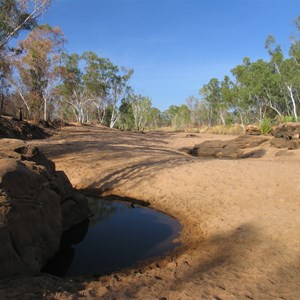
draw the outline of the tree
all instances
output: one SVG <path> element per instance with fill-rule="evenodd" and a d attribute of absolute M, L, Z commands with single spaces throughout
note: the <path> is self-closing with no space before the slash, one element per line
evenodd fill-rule
<path fill-rule="evenodd" d="M 179 106 L 173 105 L 172 105 L 168 108 L 167 112 L 168 118 L 171 126 L 176 130 L 178 129 L 178 116 Z"/>
<path fill-rule="evenodd" d="M 212 78 L 209 82 L 209 83 L 205 85 L 200 89 L 200 94 L 205 98 L 203 99 L 209 108 L 211 112 L 211 124 L 213 121 L 214 116 L 218 116 L 224 126 L 226 122 L 225 119 L 228 107 L 228 106 L 223 97 L 222 96 L 222 92 L 221 85 L 220 81 L 216 78 Z"/>
<path fill-rule="evenodd" d="M 0 0 L 0 51 L 7 45 L 11 38 L 16 37 L 21 30 L 30 30 L 36 25 L 36 21 L 39 16 L 44 13 L 49 6 L 52 0 Z"/>
<path fill-rule="evenodd" d="M 119 109 L 120 113 L 120 117 L 118 121 L 118 128 L 119 128 L 123 130 L 130 130 L 134 129 L 135 123 L 134 121 L 133 108 L 129 98 L 124 98 L 121 100 L 121 104 Z"/>
<path fill-rule="evenodd" d="M 217 78 L 212 78 L 209 83 L 203 86 L 199 92 L 203 99 L 197 100 L 194 96 L 186 100 L 191 112 L 192 121 L 199 120 L 197 116 L 201 114 L 201 119 L 208 121 L 209 125 L 218 123 L 219 119 L 223 125 L 229 120 L 239 121 L 242 125 L 259 121 L 260 123 L 266 119 L 287 116 L 297 120 L 300 107 L 300 42 L 298 37 L 294 35 L 291 40 L 291 45 L 289 51 L 289 57 L 285 58 L 282 49 L 273 36 L 269 35 L 266 40 L 265 46 L 270 56 L 270 60 L 266 61 L 261 59 L 253 62 L 247 57 L 244 58 L 242 64 L 235 67 L 231 70 L 232 78 L 226 75 L 221 83 Z M 295 21 L 296 29 L 300 31 L 300 16 Z"/>
<path fill-rule="evenodd" d="M 37 19 L 47 8 L 50 4 L 51 0 L 0 0 L 0 91 L 1 97 L 0 116 L 3 112 L 4 106 L 4 99 L 10 86 L 9 82 L 12 75 L 12 66 L 11 55 L 19 53 L 18 50 L 8 47 L 9 42 L 12 38 L 17 37 L 20 31 L 25 30 L 31 30 L 37 23 Z"/>
<path fill-rule="evenodd" d="M 145 127 L 147 121 L 150 114 L 152 104 L 150 99 L 147 97 L 140 95 L 131 94 L 129 98 L 132 106 L 132 110 L 134 119 L 134 126 L 136 130 L 143 130 Z"/>
<path fill-rule="evenodd" d="M 3 114 L 4 110 L 4 102 L 5 98 L 9 93 L 10 84 L 9 83 L 9 79 L 12 75 L 12 70 L 11 66 L 7 61 L 3 60 L 0 59 L 0 116 Z"/>
<path fill-rule="evenodd" d="M 133 71 L 115 65 L 107 58 L 102 58 L 90 51 L 86 51 L 82 55 L 74 54 L 69 55 L 65 53 L 62 57 L 62 64 L 60 68 L 60 72 L 62 83 L 59 88 L 61 95 L 61 102 L 67 102 L 70 106 L 74 113 L 78 122 L 83 123 L 87 122 L 96 108 L 96 115 L 99 123 L 104 124 L 109 116 L 109 126 L 113 127 L 120 117 L 120 112 L 118 108 L 118 103 L 127 96 L 129 89 L 128 82 Z"/>
<path fill-rule="evenodd" d="M 150 110 L 148 117 L 148 125 L 150 128 L 154 128 L 156 129 L 161 126 L 163 125 L 162 115 L 159 109 L 155 107 L 151 107 Z"/>
<path fill-rule="evenodd" d="M 182 129 L 186 129 L 190 124 L 191 123 L 190 112 L 189 108 L 184 104 L 183 104 L 179 107 L 178 111 L 177 124 L 177 128 Z"/>
<path fill-rule="evenodd" d="M 130 90 L 128 83 L 133 73 L 133 70 L 131 69 L 128 70 L 124 67 L 119 68 L 117 67 L 110 80 L 109 92 L 109 96 L 111 109 L 110 128 L 113 128 L 118 120 L 120 116 L 120 113 L 118 109 L 118 102 L 119 104 L 124 97 L 125 99 Z"/>
<path fill-rule="evenodd" d="M 60 106 L 64 106 L 66 102 L 75 116 L 77 122 L 82 123 L 87 122 L 87 107 L 92 103 L 93 99 L 89 95 L 87 88 L 84 84 L 83 78 L 83 74 L 80 68 L 80 63 L 81 57 L 77 54 L 68 54 L 64 53 L 62 56 L 62 65 L 59 69 L 60 75 L 62 82 L 63 83 L 58 86 L 57 93 L 60 100 Z"/>
<path fill-rule="evenodd" d="M 271 113 L 270 108 L 276 112 L 276 114 L 281 114 L 280 110 L 280 106 L 277 102 L 278 99 L 275 95 L 279 92 L 278 89 L 276 76 L 274 69 L 270 63 L 260 59 L 255 62 L 250 62 L 250 59 L 247 59 L 247 63 L 244 64 L 232 69 L 232 74 L 235 76 L 238 87 L 238 94 L 234 94 L 239 97 L 239 101 L 235 107 L 238 111 L 243 111 L 244 116 L 251 112 L 252 117 L 260 122 Z M 250 118 L 249 121 L 255 121 Z"/>
<path fill-rule="evenodd" d="M 176 130 L 183 129 L 184 129 L 191 123 L 191 119 L 190 115 L 191 113 L 187 105 L 184 104 L 180 106 L 172 105 L 168 108 L 167 113 L 171 122 L 172 127 Z"/>
<path fill-rule="evenodd" d="M 186 99 L 187 107 L 188 107 L 190 111 L 190 115 L 191 121 L 194 126 L 200 126 L 202 121 L 201 114 L 201 107 L 202 109 L 201 101 L 200 99 L 194 96 L 191 96 Z"/>
<path fill-rule="evenodd" d="M 90 51 L 85 51 L 81 57 L 85 64 L 84 69 L 83 80 L 86 87 L 89 91 L 90 96 L 93 100 L 92 102 L 96 109 L 97 113 L 97 118 L 99 123 L 103 124 L 105 120 L 107 111 L 111 103 L 110 94 L 110 90 L 112 86 L 112 81 L 114 77 L 118 71 L 118 67 L 111 62 L 108 58 L 101 58 L 96 54 Z"/>
<path fill-rule="evenodd" d="M 29 108 L 30 105 L 32 110 L 35 112 L 35 116 L 39 118 L 42 111 L 42 118 L 46 121 L 48 117 L 48 107 L 54 92 L 54 89 L 58 79 L 58 65 L 60 56 L 64 42 L 63 32 L 57 27 L 52 28 L 48 24 L 35 27 L 30 33 L 27 38 L 20 42 L 19 46 L 23 53 L 15 58 L 14 63 L 19 76 L 19 85 L 17 84 L 17 80 L 11 82 L 17 88 L 20 95 Z M 23 86 L 23 91 L 21 91 L 20 82 Z M 26 96 L 28 100 L 25 100 Z"/>
<path fill-rule="evenodd" d="M 288 59 L 284 59 L 283 53 L 281 47 L 276 44 L 276 39 L 272 36 L 268 36 L 266 41 L 265 46 L 271 58 L 271 63 L 274 67 L 278 76 L 280 86 L 286 98 L 288 98 L 287 105 L 292 105 L 292 112 L 296 121 L 298 117 L 298 111 L 297 107 L 299 104 L 299 99 L 298 92 L 300 87 L 298 82 L 299 74 L 299 67 L 297 66 L 299 54 L 298 52 L 299 48 L 298 43 L 294 42 L 291 46 L 290 53 L 292 57 Z"/>

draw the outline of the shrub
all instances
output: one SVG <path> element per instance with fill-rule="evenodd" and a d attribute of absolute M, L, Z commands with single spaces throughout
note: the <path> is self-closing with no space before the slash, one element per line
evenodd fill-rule
<path fill-rule="evenodd" d="M 294 122 L 295 120 L 296 119 L 292 116 L 285 116 L 281 115 L 283 116 L 277 116 L 276 119 L 277 123 L 281 124 L 282 123 Z"/>
<path fill-rule="evenodd" d="M 260 123 L 260 130 L 262 134 L 268 134 L 272 129 L 272 119 L 268 118 L 264 118 Z"/>

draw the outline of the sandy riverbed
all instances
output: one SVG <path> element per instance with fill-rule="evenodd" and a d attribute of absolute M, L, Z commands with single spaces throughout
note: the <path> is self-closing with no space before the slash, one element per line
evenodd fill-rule
<path fill-rule="evenodd" d="M 300 150 L 284 151 L 270 147 L 268 141 L 263 145 L 265 152 L 264 157 L 239 160 L 226 160 L 194 158 L 180 151 L 181 147 L 191 147 L 205 140 L 222 139 L 230 139 L 234 136 L 222 136 L 199 134 L 189 137 L 184 133 L 166 132 L 126 133 L 101 127 L 79 126 L 63 128 L 59 134 L 49 139 L 31 143 L 39 146 L 46 155 L 56 163 L 57 169 L 64 170 L 76 188 L 96 191 L 103 194 L 112 194 L 131 197 L 150 202 L 151 206 L 164 211 L 179 219 L 184 227 L 179 239 L 182 245 L 178 250 L 166 257 L 108 276 L 97 278 L 58 279 L 51 276 L 44 276 L 18 278 L 7 282 L 6 296 L 17 297 L 22 290 L 23 299 L 38 297 L 53 299 L 114 299 L 294 299 L 300 299 Z"/>

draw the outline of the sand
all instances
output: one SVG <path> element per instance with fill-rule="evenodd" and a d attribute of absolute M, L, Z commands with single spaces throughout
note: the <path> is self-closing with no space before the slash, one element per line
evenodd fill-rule
<path fill-rule="evenodd" d="M 27 299 L 41 298 L 50 299 L 231 299 L 300 299 L 300 150 L 281 150 L 271 147 L 267 141 L 262 147 L 265 149 L 263 157 L 238 160 L 196 158 L 178 150 L 183 147 L 191 147 L 205 140 L 224 139 L 232 139 L 234 136 L 197 134 L 191 137 L 184 133 L 154 131 L 144 133 L 128 133 L 97 126 L 69 126 L 49 139 L 30 142 L 40 147 L 45 154 L 56 163 L 57 169 L 65 171 L 74 187 L 97 194 L 126 196 L 149 202 L 152 207 L 163 211 L 177 218 L 184 227 L 178 240 L 182 244 L 178 249 L 164 257 L 145 262 L 109 276 L 60 279 L 47 275 L 41 275 L 34 278 L 27 277 L 17 278 L 0 283 L 0 288 L 7 297 Z"/>

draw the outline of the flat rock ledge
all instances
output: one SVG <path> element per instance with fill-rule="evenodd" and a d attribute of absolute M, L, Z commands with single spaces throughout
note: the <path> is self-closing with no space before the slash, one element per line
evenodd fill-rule
<path fill-rule="evenodd" d="M 63 231 L 84 220 L 88 217 L 88 208 L 87 199 L 81 194 L 75 191 L 64 172 L 55 170 L 55 165 L 40 152 L 38 148 L 27 145 L 23 140 L 1 139 L 0 148 L 0 239 L 1 243 L 0 252 L 0 278 L 6 278 L 14 275 L 25 274 L 37 274 L 49 258 L 53 256 L 59 249 L 61 235 Z"/>
<path fill-rule="evenodd" d="M 205 141 L 200 144 L 196 145 L 191 149 L 182 149 L 186 152 L 191 155 L 198 157 L 204 157 L 227 158 L 236 159 L 240 158 L 259 157 L 263 156 L 263 149 L 257 147 L 270 139 L 267 137 L 244 135 L 244 136 L 240 136 L 232 140 L 223 141 L 219 140 L 209 141 Z"/>

